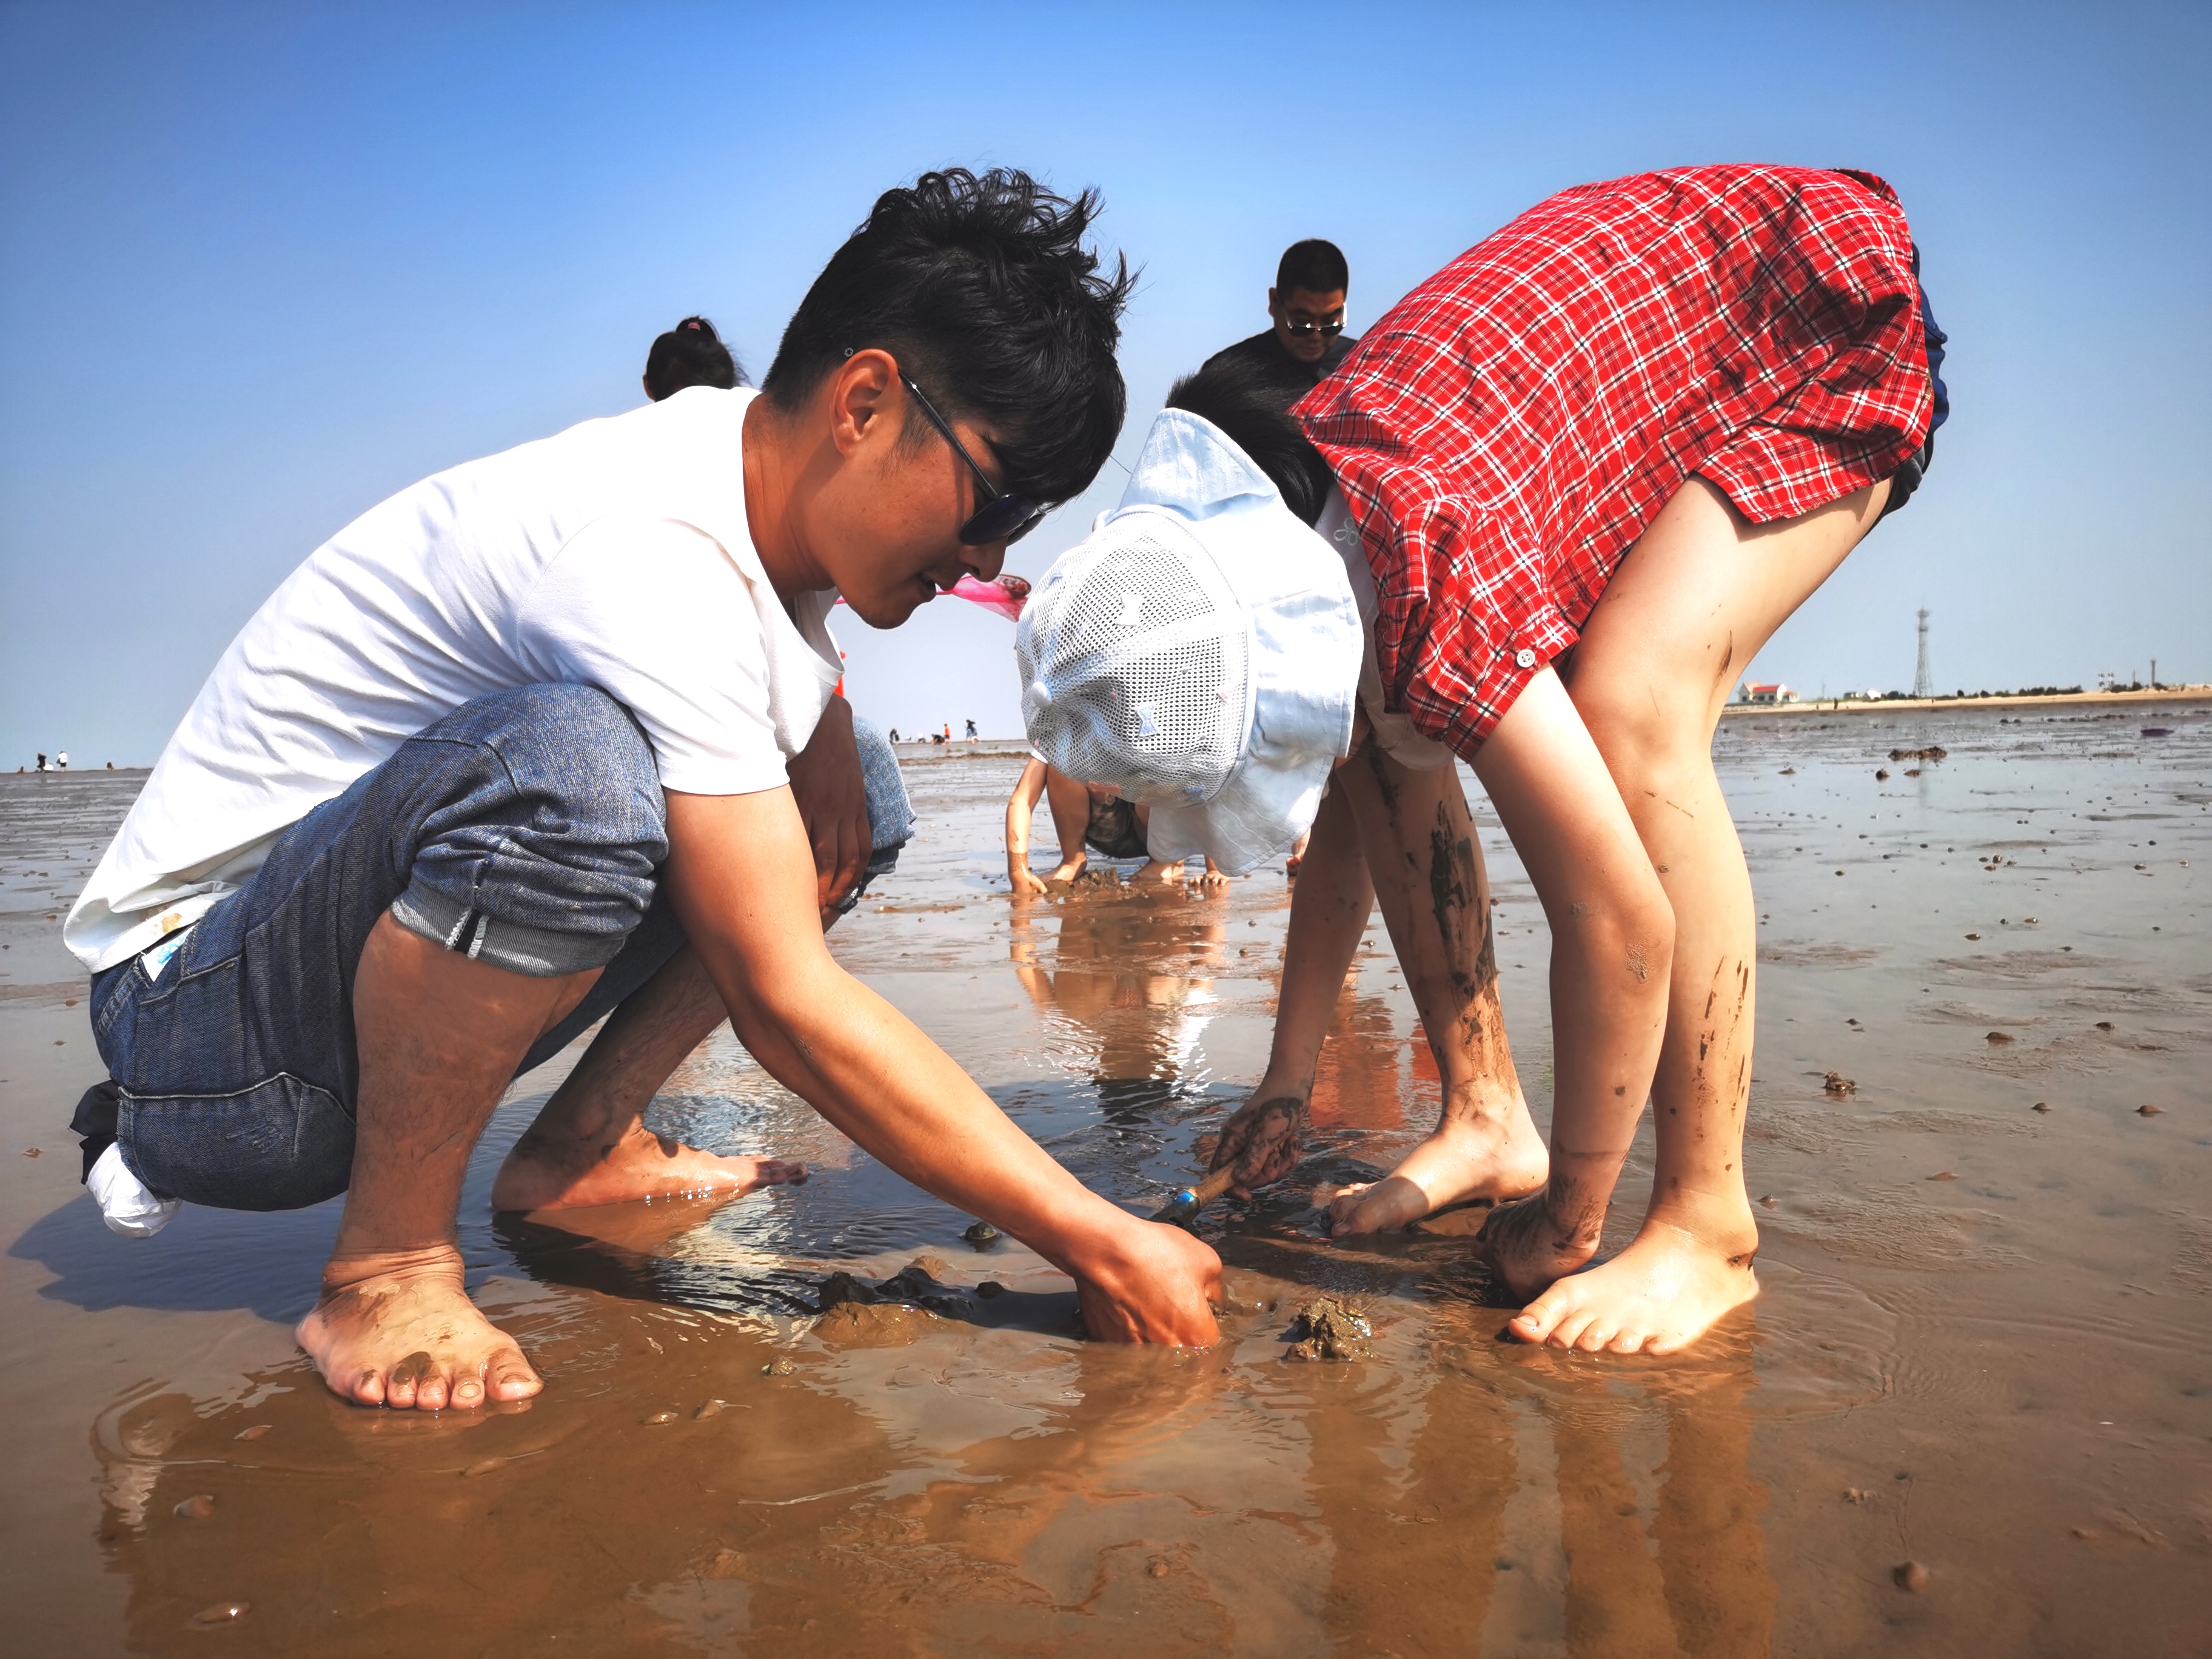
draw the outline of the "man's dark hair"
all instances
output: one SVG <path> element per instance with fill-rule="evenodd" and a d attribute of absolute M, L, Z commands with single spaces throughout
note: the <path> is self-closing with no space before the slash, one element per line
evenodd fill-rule
<path fill-rule="evenodd" d="M 1327 461 L 1307 439 L 1298 421 L 1289 411 L 1292 394 L 1259 370 L 1232 358 L 1218 357 L 1173 385 L 1165 405 L 1201 416 L 1229 437 L 1275 484 L 1290 509 L 1310 526 L 1316 524 L 1334 480 Z"/>
<path fill-rule="evenodd" d="M 1006 489 L 1044 502 L 1062 503 L 1088 487 L 1108 456 L 1126 415 L 1126 389 L 1115 356 L 1121 313 L 1134 279 L 1119 256 L 1109 274 L 1082 239 L 1100 210 L 1096 191 L 1062 198 L 1018 170 L 994 169 L 979 175 L 957 168 L 924 173 L 910 186 L 888 191 L 813 283 L 787 328 L 762 389 L 780 409 L 795 410 L 852 351 L 875 347 L 890 352 L 948 419 L 964 416 L 993 426 Z M 919 410 L 908 410 L 907 432 L 919 440 L 928 429 Z"/>
<path fill-rule="evenodd" d="M 685 318 L 674 328 L 656 337 L 649 350 L 644 375 L 647 396 L 658 402 L 682 389 L 700 385 L 731 390 L 742 383 L 742 370 L 707 318 L 696 315 Z"/>
<path fill-rule="evenodd" d="M 1308 239 L 1292 244 L 1280 258 L 1275 286 L 1279 296 L 1285 301 L 1294 289 L 1303 289 L 1319 295 L 1348 289 L 1348 266 L 1344 255 L 1333 243 L 1321 239 Z"/>

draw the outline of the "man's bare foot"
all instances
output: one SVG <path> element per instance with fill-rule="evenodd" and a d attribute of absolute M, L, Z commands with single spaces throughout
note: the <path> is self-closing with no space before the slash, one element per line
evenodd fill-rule
<path fill-rule="evenodd" d="M 1510 1200 L 1539 1190 L 1546 1183 L 1550 1163 L 1543 1143 L 1522 1102 L 1516 1098 L 1504 1115 L 1475 1118 L 1449 1117 L 1382 1181 L 1346 1187 L 1330 1204 L 1331 1236 L 1343 1237 L 1401 1228 L 1441 1207 L 1479 1199 Z"/>
<path fill-rule="evenodd" d="M 1182 860 L 1151 860 L 1130 877 L 1130 883 L 1133 887 L 1146 884 L 1170 885 L 1182 882 L 1185 878 L 1185 866 Z"/>
<path fill-rule="evenodd" d="M 295 1333 L 332 1392 L 356 1403 L 402 1409 L 477 1409 L 489 1401 L 513 1401 L 536 1395 L 544 1385 L 514 1341 L 485 1319 L 465 1293 L 462 1260 L 451 1245 L 331 1262 L 324 1269 L 322 1297 Z"/>
<path fill-rule="evenodd" d="M 1062 862 L 1046 878 L 1047 884 L 1052 885 L 1065 885 L 1073 883 L 1084 873 L 1087 866 L 1087 855 Z"/>
<path fill-rule="evenodd" d="M 653 1133 L 635 1121 L 612 1145 L 526 1130 L 503 1162 L 492 1189 L 492 1207 L 502 1211 L 544 1210 L 619 1203 L 652 1198 L 717 1194 L 738 1196 L 766 1186 L 801 1183 L 808 1176 L 804 1164 L 777 1159 L 716 1156 Z"/>
<path fill-rule="evenodd" d="M 1549 1249 L 1548 1227 L 1503 1228 L 1495 1240 L 1485 1233 L 1492 1258 L 1516 1293 L 1533 1298 L 1508 1327 L 1522 1340 L 1591 1352 L 1670 1354 L 1692 1343 L 1724 1314 L 1757 1297 L 1758 1285 L 1753 1267 L 1758 1234 L 1747 1205 L 1737 1200 L 1738 1215 L 1704 1218 L 1692 1212 L 1647 1218 L 1635 1241 L 1617 1256 L 1585 1272 L 1552 1273 L 1563 1253 Z M 1545 1207 L 1535 1200 L 1496 1217 Z"/>

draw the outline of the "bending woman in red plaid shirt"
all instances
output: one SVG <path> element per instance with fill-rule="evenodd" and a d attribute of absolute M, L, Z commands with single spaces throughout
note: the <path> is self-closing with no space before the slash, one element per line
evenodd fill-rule
<path fill-rule="evenodd" d="M 1322 1037 L 1371 905 L 1378 897 L 1444 1084 L 1439 1126 L 1389 1177 L 1336 1198 L 1329 1223 L 1339 1237 L 1399 1226 L 1449 1204 L 1495 1200 L 1481 1245 L 1525 1309 L 1510 1327 L 1522 1339 L 1591 1351 L 1671 1352 L 1755 1294 L 1756 1228 L 1741 1170 L 1753 1031 L 1756 921 L 1747 869 L 1710 758 L 1719 712 L 1758 649 L 1923 476 L 1944 410 L 1939 333 L 1928 319 L 1907 223 L 1889 186 L 1865 173 L 1738 165 L 1646 174 L 1562 192 L 1483 241 L 1400 301 L 1340 369 L 1288 412 L 1212 370 L 1183 384 L 1156 424 L 1121 508 L 1046 578 L 1020 641 L 1031 738 L 1054 766 L 1151 802 L 1154 853 L 1206 852 L 1232 872 L 1279 853 L 1309 821 L 1269 1072 L 1218 1140 L 1244 1191 L 1289 1173 Z M 1524 862 L 1551 924 L 1555 1091 L 1549 1149 L 1533 1126 L 1511 1060 L 1498 996 L 1488 884 L 1452 756 L 1469 763 Z M 1655 1188 L 1633 1242 L 1593 1267 L 1607 1206 L 1647 1098 L 1656 1114 Z M 1218 717 L 1175 694 L 1218 674 Z"/>

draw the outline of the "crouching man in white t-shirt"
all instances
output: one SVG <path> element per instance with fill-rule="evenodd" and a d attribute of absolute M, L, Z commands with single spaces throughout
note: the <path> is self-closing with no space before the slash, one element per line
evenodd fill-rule
<path fill-rule="evenodd" d="M 612 1018 L 498 1173 L 494 1205 L 537 1210 L 800 1180 L 799 1165 L 712 1156 L 648 1134 L 640 1115 L 677 1064 L 726 1016 L 761 1063 L 871 1152 L 929 1191 L 1021 1238 L 1075 1277 L 1092 1334 L 1121 1340 L 1211 1343 L 1218 1261 L 1188 1233 L 1136 1220 L 1077 1183 L 900 1013 L 841 970 L 823 947 L 824 922 L 907 833 L 902 795 L 879 738 L 864 768 L 823 617 L 838 593 L 871 625 L 890 627 L 965 574 L 995 577 L 1007 543 L 1092 480 L 1119 429 L 1125 397 L 1113 354 L 1127 283 L 1081 245 L 1095 202 L 1055 198 L 1021 174 L 951 173 L 886 194 L 807 293 L 759 393 L 702 387 L 440 474 L 374 507 L 313 554 L 245 626 L 191 708 L 67 923 L 66 939 L 92 971 L 94 1028 L 112 1078 L 79 1111 L 98 1189 L 137 1193 L 148 1212 L 169 1200 L 274 1210 L 347 1195 L 320 1298 L 297 1333 L 331 1389 L 359 1403 L 434 1409 L 531 1396 L 543 1386 L 520 1351 L 465 1298 L 454 1219 L 469 1153 L 508 1082 L 605 1015 Z"/>

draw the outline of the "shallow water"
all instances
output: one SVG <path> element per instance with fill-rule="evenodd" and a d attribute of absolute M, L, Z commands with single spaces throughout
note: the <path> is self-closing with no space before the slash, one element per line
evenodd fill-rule
<path fill-rule="evenodd" d="M 890 1176 L 718 1037 L 671 1081 L 653 1121 L 717 1147 L 806 1158 L 812 1181 L 730 1205 L 651 1204 L 569 1214 L 560 1229 L 487 1212 L 489 1174 L 560 1069 L 524 1079 L 477 1153 L 462 1217 L 472 1283 L 549 1379 L 528 1407 L 422 1419 L 338 1405 L 291 1346 L 337 1208 L 263 1217 L 191 1210 L 150 1243 L 110 1237 L 81 1191 L 67 1113 L 99 1071 L 58 920 L 143 774 L 0 778 L 0 1601 L 19 1652 L 601 1652 L 1277 1654 L 2129 1653 L 2203 1651 L 2212 1530 L 2212 972 L 2200 875 L 2212 854 L 2212 718 L 2175 707 L 1748 718 L 1725 721 L 1716 750 L 1750 855 L 1763 920 L 1758 1057 L 1746 1164 L 1761 1223 L 1763 1296 L 1689 1355 L 1668 1361 L 1558 1356 L 1501 1340 L 1504 1314 L 1462 1238 L 1413 1236 L 1329 1245 L 1304 1194 L 1390 1162 L 1434 1120 L 1436 1082 L 1378 921 L 1343 1000 L 1316 1092 L 1308 1162 L 1249 1212 L 1208 1214 L 1236 1304 L 1212 1352 L 1132 1352 L 1079 1341 L 1067 1284 L 1016 1243 L 970 1247 L 964 1218 Z M 846 965 L 919 1019 L 1022 1124 L 1095 1187 L 1145 1209 L 1202 1167 L 1194 1149 L 1262 1068 L 1289 894 L 1277 871 L 1213 897 L 1104 893 L 1014 908 L 1004 896 L 998 815 L 1019 757 L 986 750 L 919 756 L 908 769 L 924 827 L 897 872 L 833 937 Z M 1499 957 L 1516 1057 L 1540 1121 L 1549 1116 L 1545 926 L 1516 860 L 1480 811 L 1500 905 Z M 806 1316 L 828 1272 L 884 1275 L 927 1251 L 946 1282 L 1006 1291 L 827 1339 Z M 1292 1308 L 1318 1288 L 1361 1300 L 1376 1333 L 1365 1362 L 1283 1364 Z M 1624 1179 L 1608 1239 L 1632 1231 L 1649 1174 L 1648 1139 Z M 1938 743 L 1942 762 L 1887 759 Z"/>

